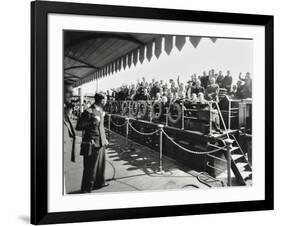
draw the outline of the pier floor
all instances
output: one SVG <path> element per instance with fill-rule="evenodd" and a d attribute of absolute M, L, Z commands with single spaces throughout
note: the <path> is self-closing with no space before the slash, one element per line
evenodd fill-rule
<path fill-rule="evenodd" d="M 111 131 L 110 143 L 106 150 L 106 171 L 105 175 L 109 186 L 96 190 L 91 191 L 94 192 L 111 192 L 134 191 L 177 189 L 207 189 L 211 186 L 216 187 L 222 187 L 221 183 L 205 176 L 187 167 L 168 157 L 163 156 L 163 172 L 159 174 L 159 153 L 149 148 L 136 143 L 130 140 L 127 145 L 124 137 Z M 65 192 L 68 194 L 75 194 L 80 193 L 80 189 L 83 169 L 83 157 L 79 156 L 81 139 L 81 134 L 78 133 L 78 138 L 76 142 L 77 154 L 77 161 L 74 163 L 68 163 L 65 175 Z M 209 183 L 207 185 L 201 181 Z"/>

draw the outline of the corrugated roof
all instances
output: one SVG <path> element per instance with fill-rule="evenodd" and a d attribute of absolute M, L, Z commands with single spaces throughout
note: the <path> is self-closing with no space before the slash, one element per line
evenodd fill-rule
<path fill-rule="evenodd" d="M 152 41 L 160 35 L 144 34 L 135 34 L 104 32 L 64 31 L 64 78 L 76 86 L 80 85 L 99 76 L 104 76 L 115 70 L 126 64 L 128 60 L 122 59 L 128 54 Z"/>
<path fill-rule="evenodd" d="M 136 65 L 138 61 L 142 63 L 144 59 L 150 60 L 154 54 L 158 59 L 163 49 L 169 55 L 172 49 L 175 47 L 180 51 L 188 40 L 196 49 L 202 37 L 196 36 L 167 35 L 153 34 L 129 33 L 100 32 L 84 31 L 64 30 L 64 79 L 69 82 L 75 87 L 118 71 L 122 68 L 130 67 L 132 64 Z M 217 38 L 215 37 L 209 37 L 214 44 Z"/>

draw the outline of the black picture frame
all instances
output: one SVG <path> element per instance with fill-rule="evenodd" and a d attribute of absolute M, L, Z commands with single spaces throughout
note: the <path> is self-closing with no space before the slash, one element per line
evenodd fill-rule
<path fill-rule="evenodd" d="M 274 115 L 273 64 L 273 20 L 273 16 L 215 12 L 196 11 L 152 8 L 131 7 L 73 3 L 53 2 L 36 1 L 31 3 L 31 224 L 44 224 L 78 222 L 107 220 L 141 218 L 202 214 L 207 214 L 233 212 L 267 210 L 272 210 L 274 207 L 273 136 Z M 265 25 L 265 126 L 265 199 L 256 201 L 231 202 L 184 205 L 165 206 L 119 209 L 61 212 L 52 213 L 48 212 L 48 180 L 47 160 L 48 152 L 48 83 L 47 32 L 48 22 L 47 18 L 49 13 L 81 15 L 110 16 L 128 18 L 139 18 L 169 20 L 209 22 L 217 23 L 234 24 Z"/>

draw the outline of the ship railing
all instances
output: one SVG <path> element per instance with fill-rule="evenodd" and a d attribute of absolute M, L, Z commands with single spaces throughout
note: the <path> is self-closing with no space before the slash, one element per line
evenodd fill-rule
<path fill-rule="evenodd" d="M 225 146 L 223 147 L 216 146 L 216 149 L 211 150 L 207 151 L 197 151 L 191 150 L 185 147 L 174 140 L 164 129 L 165 126 L 163 124 L 159 124 L 157 125 L 157 129 L 151 132 L 146 133 L 141 131 L 139 131 L 134 127 L 130 121 L 130 120 L 134 121 L 137 119 L 126 117 L 125 118 L 125 123 L 121 124 L 113 123 L 111 114 L 107 114 L 108 118 L 108 124 L 107 128 L 110 135 L 111 129 L 111 123 L 115 124 L 113 125 L 118 125 L 118 127 L 123 127 L 123 125 L 126 129 L 126 150 L 123 152 L 129 152 L 129 128 L 140 135 L 145 136 L 159 135 L 159 169 L 158 173 L 160 173 L 164 174 L 163 167 L 163 136 L 165 136 L 169 141 L 180 149 L 191 154 L 198 155 L 209 155 L 209 156 L 214 153 L 221 151 L 226 151 L 228 156 L 226 160 L 222 159 L 222 161 L 226 161 L 227 163 L 227 181 L 228 181 L 227 185 L 231 187 L 231 159 L 230 152 L 232 148 L 232 143 L 230 139 L 225 140 Z M 211 166 L 208 161 L 206 164 L 210 167 L 216 168 L 218 167 Z M 115 115 L 113 116 L 118 116 L 122 118 L 124 118 L 124 116 Z M 215 158 L 219 158 L 217 157 L 215 156 Z M 145 123 L 145 122 L 144 120 L 143 123 Z"/>
<path fill-rule="evenodd" d="M 229 103 L 229 108 L 230 110 L 223 113 L 228 113 L 228 117 L 227 119 L 228 123 L 227 127 L 223 115 L 218 103 L 214 101 L 210 101 L 209 104 L 209 110 L 210 114 L 209 119 L 209 134 L 212 135 L 212 123 L 213 105 L 215 105 L 216 109 L 218 112 L 220 120 L 221 121 L 223 126 L 223 129 L 227 135 L 228 139 L 229 137 L 228 131 L 230 131 L 231 119 L 231 104 L 232 100 L 227 96 L 226 97 Z M 194 109 L 186 108 L 182 102 L 181 105 L 181 110 L 182 108 L 181 117 L 181 129 L 184 130 L 185 128 L 185 120 L 187 119 L 194 120 L 198 120 L 198 117 L 194 116 L 188 116 L 184 113 L 187 112 L 196 112 L 200 111 L 198 109 Z M 169 126 L 169 116 L 170 112 L 169 111 L 169 107 L 164 107 L 165 110 L 163 114 L 165 118 L 165 126 Z M 149 121 L 152 122 L 153 118 L 152 113 L 150 110 Z M 131 106 L 129 104 L 128 106 L 128 116 L 130 116 L 130 110 Z M 121 101 L 121 103 L 126 102 L 128 103 L 127 99 L 126 101 Z"/>

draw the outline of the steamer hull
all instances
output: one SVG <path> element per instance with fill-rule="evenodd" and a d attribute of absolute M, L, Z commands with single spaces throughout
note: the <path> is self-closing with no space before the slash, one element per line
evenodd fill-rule
<path fill-rule="evenodd" d="M 185 105 L 179 102 L 177 104 L 183 108 L 177 111 L 180 115 L 180 120 L 177 121 L 169 120 L 173 117 L 169 107 L 158 104 L 158 111 L 152 108 L 156 104 L 152 101 L 147 102 L 143 101 L 139 104 L 147 104 L 140 109 L 132 109 L 133 105 L 136 108 L 136 103 L 128 101 L 119 103 L 120 108 L 118 112 L 111 112 L 110 117 L 114 124 L 110 124 L 110 130 L 120 134 L 126 137 L 126 127 L 120 127 L 114 125 L 121 125 L 126 123 L 126 118 L 130 118 L 130 123 L 139 133 L 138 133 L 131 129 L 128 132 L 128 139 L 151 148 L 159 153 L 159 132 L 150 136 L 145 136 L 140 133 L 150 133 L 157 130 L 159 124 L 164 125 L 164 130 L 175 143 L 165 136 L 162 137 L 162 148 L 163 154 L 168 156 L 183 164 L 185 166 L 200 172 L 206 172 L 217 178 L 227 170 L 227 157 L 224 149 L 217 151 L 211 155 L 205 154 L 206 152 L 214 150 L 214 146 L 223 147 L 225 141 L 229 136 L 236 141 L 238 146 L 244 151 L 243 156 L 245 155 L 251 164 L 252 149 L 251 151 L 251 120 L 249 111 L 251 110 L 251 101 L 246 101 L 236 100 L 231 103 L 230 112 L 227 111 L 228 106 L 225 100 L 219 103 L 223 110 L 218 109 L 192 109 L 189 112 Z M 234 156 L 240 154 L 240 150 L 232 152 Z M 191 152 L 184 150 L 182 147 L 192 151 Z M 221 115 L 221 120 L 218 121 L 219 115 Z M 228 115 L 232 116 L 229 121 Z M 128 109 L 123 109 L 125 105 Z M 217 128 L 215 128 L 214 123 L 216 123 Z M 110 123 L 107 120 L 106 125 Z M 175 145 L 176 142 L 180 146 Z M 226 130 L 222 129 L 224 126 Z"/>

